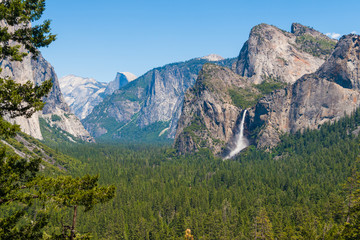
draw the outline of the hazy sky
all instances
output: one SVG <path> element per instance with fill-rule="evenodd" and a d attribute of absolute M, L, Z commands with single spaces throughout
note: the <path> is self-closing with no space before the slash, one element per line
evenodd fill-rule
<path fill-rule="evenodd" d="M 126 0 L 47 0 L 47 4 L 44 19 L 51 19 L 53 32 L 57 34 L 58 38 L 49 48 L 41 49 L 44 56 L 54 67 L 59 77 L 72 74 L 84 77 L 92 77 L 99 81 L 107 82 L 114 79 L 116 72 L 131 72 L 139 76 L 151 69 L 165 64 L 203 56 L 213 53 L 218 54 L 226 58 L 237 56 L 252 27 L 260 23 L 266 23 L 274 25 L 290 32 L 291 23 L 296 22 L 312 27 L 324 33 L 347 34 L 354 31 L 360 33 L 359 15 L 360 5 L 360 0 L 257 0 L 248 1 L 236 0 Z"/>

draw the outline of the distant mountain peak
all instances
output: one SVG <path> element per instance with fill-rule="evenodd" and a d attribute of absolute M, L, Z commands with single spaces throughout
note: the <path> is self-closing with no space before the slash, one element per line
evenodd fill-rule
<path fill-rule="evenodd" d="M 114 91 L 118 90 L 137 78 L 138 77 L 129 72 L 117 72 L 117 73 L 114 80 L 108 83 L 104 93 L 107 95 L 111 95 Z"/>
<path fill-rule="evenodd" d="M 63 77 L 59 80 L 60 84 L 60 87 L 66 101 L 75 115 L 81 119 L 85 118 L 92 110 L 94 106 L 101 102 L 103 93 L 108 83 L 99 82 L 92 78 L 86 78 L 78 76 L 72 74 Z"/>
<path fill-rule="evenodd" d="M 123 75 L 127 78 L 128 82 L 130 82 L 136 79 L 138 77 L 132 73 L 128 72 L 119 72 L 117 73 L 118 75 L 121 74 Z"/>
<path fill-rule="evenodd" d="M 216 54 L 211 54 L 204 56 L 199 59 L 204 59 L 210 61 L 217 61 L 224 60 L 224 58 Z"/>

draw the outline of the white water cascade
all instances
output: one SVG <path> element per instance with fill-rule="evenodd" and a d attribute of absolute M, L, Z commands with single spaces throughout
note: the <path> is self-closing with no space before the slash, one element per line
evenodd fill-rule
<path fill-rule="evenodd" d="M 241 122 L 239 126 L 239 132 L 236 137 L 236 143 L 235 147 L 229 154 L 225 159 L 229 159 L 233 157 L 238 154 L 238 153 L 249 145 L 249 143 L 245 136 L 244 135 L 244 126 L 245 118 L 247 110 L 245 110 L 243 114 Z"/>

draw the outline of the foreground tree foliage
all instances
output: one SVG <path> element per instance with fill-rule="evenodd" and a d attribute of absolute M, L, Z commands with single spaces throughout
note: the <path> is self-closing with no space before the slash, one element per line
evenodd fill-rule
<path fill-rule="evenodd" d="M 35 57 L 39 54 L 38 48 L 47 46 L 55 40 L 56 36 L 50 33 L 51 30 L 50 25 L 50 20 L 46 20 L 42 24 L 32 27 L 30 23 L 40 19 L 45 9 L 45 0 L 0 0 L 0 17 L 3 22 L 0 28 L 0 59 L 9 58 L 12 60 L 19 61 L 30 53 Z M 22 50 L 23 47 L 25 51 Z"/>
<path fill-rule="evenodd" d="M 47 192 L 43 197 L 45 201 L 50 195 L 53 202 L 60 207 L 73 208 L 72 225 L 65 225 L 62 221 L 62 233 L 54 236 L 58 239 L 63 239 L 88 238 L 88 234 L 83 235 L 77 234 L 75 229 L 77 218 L 78 207 L 84 207 L 84 211 L 86 212 L 92 209 L 97 204 L 106 202 L 114 197 L 115 186 L 99 187 L 98 184 L 99 175 L 93 176 L 86 175 L 80 178 L 79 177 L 75 178 L 68 176 L 61 176 L 55 179 L 53 178 L 43 178 L 36 187 L 39 188 L 40 192 Z"/>
<path fill-rule="evenodd" d="M 39 176 L 41 159 L 22 159 L 15 155 L 8 154 L 5 148 L 1 148 L 0 154 L 0 239 L 44 239 L 44 227 L 48 224 L 50 215 L 50 206 L 59 208 L 74 207 L 74 213 L 72 227 L 63 226 L 63 234 L 45 235 L 51 238 L 63 239 L 88 238 L 89 234 L 81 235 L 75 231 L 77 207 L 84 206 L 86 211 L 90 210 L 95 204 L 108 201 L 114 197 L 114 186 L 104 187 L 98 187 L 98 175 L 93 177 L 86 175 L 81 178 L 73 178 L 69 176 L 61 176 L 57 178 L 47 178 Z M 40 25 L 31 27 L 30 22 L 39 20 L 45 8 L 45 0 L 0 0 L 0 59 L 6 59 L 14 61 L 20 61 L 30 53 L 35 59 L 39 53 L 37 48 L 47 46 L 55 39 L 55 35 L 50 34 L 50 21 L 46 21 Z M 4 139 L 15 136 L 20 129 L 18 125 L 10 123 L 4 120 L 4 116 L 12 118 L 22 116 L 31 117 L 33 113 L 42 109 L 44 105 L 42 99 L 50 90 L 52 86 L 51 79 L 38 86 L 34 86 L 31 82 L 20 84 L 9 78 L 0 78 L 0 138 Z"/>

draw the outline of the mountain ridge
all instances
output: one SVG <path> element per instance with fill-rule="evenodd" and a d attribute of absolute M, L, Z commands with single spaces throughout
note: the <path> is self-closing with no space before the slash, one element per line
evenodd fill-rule
<path fill-rule="evenodd" d="M 92 78 L 86 78 L 78 76 L 71 74 L 63 77 L 59 80 L 61 89 L 65 97 L 65 101 L 69 104 L 72 112 L 81 120 L 87 117 L 92 111 L 95 106 L 102 102 L 106 95 L 111 95 L 115 91 L 119 89 L 135 79 L 137 78 L 134 74 L 127 72 L 118 72 L 114 80 L 108 83 L 103 82 L 99 82 Z"/>
<path fill-rule="evenodd" d="M 197 75 L 203 64 L 209 62 L 207 59 L 196 58 L 186 61 L 168 64 L 161 67 L 154 68 L 122 88 L 116 91 L 112 95 L 105 98 L 103 102 L 99 104 L 87 118 L 82 121 L 85 127 L 96 137 L 104 137 L 117 141 L 122 139 L 126 139 L 132 141 L 142 141 L 141 136 L 149 135 L 156 136 L 151 139 L 158 139 L 160 134 L 162 139 L 173 138 L 175 134 L 178 119 L 180 115 L 185 90 L 194 84 Z M 226 59 L 216 63 L 230 66 L 234 63 L 235 59 Z M 139 132 L 146 135 L 133 134 L 134 129 Z M 151 129 L 148 133 L 141 131 L 146 128 Z"/>

